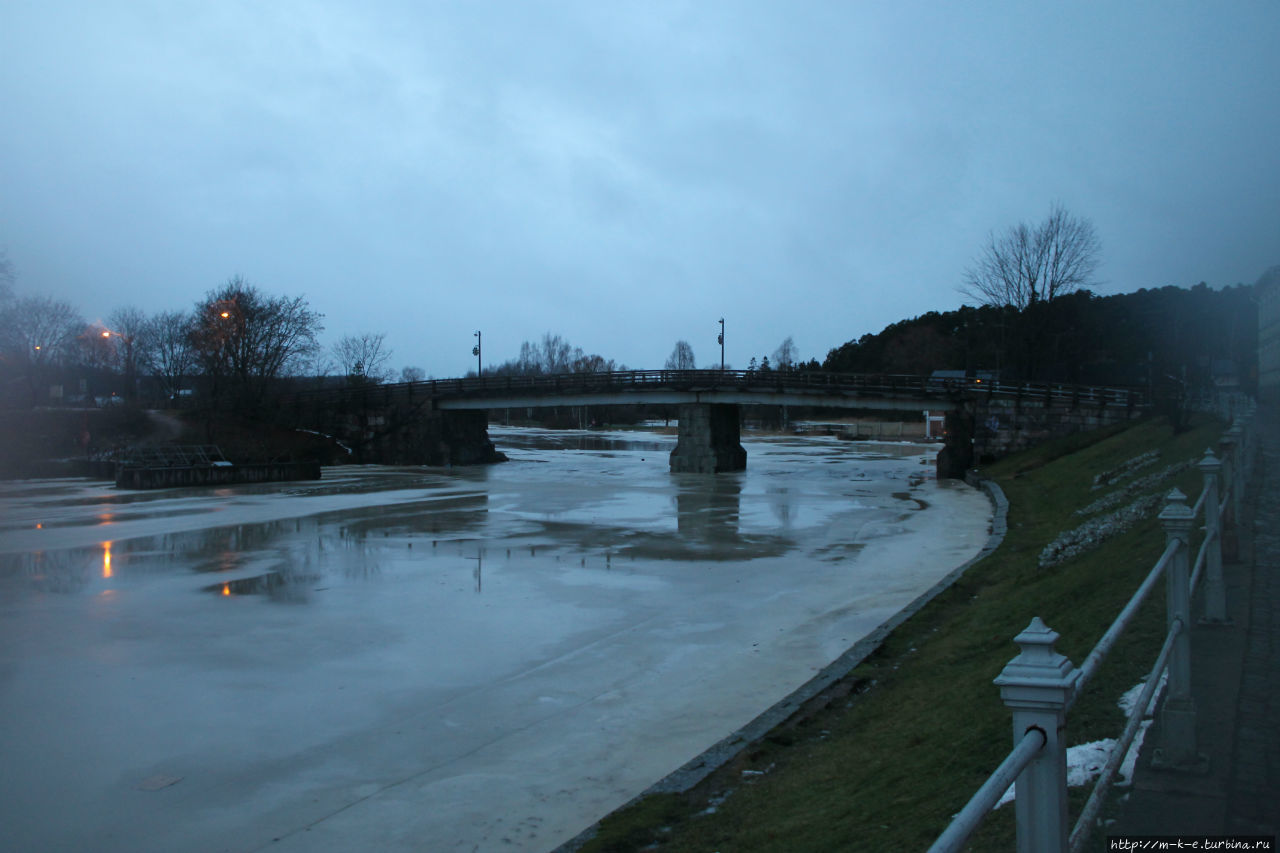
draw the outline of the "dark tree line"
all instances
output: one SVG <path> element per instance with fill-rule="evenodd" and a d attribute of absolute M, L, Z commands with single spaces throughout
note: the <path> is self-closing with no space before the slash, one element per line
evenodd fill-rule
<path fill-rule="evenodd" d="M 49 403 L 92 404 L 108 397 L 118 401 L 174 399 L 186 391 L 199 386 L 203 405 L 244 413 L 262 406 L 270 389 L 280 380 L 312 369 L 322 319 L 302 297 L 269 296 L 239 276 L 207 294 L 190 312 L 162 312 L 151 316 L 131 305 L 113 311 L 104 323 L 88 323 L 69 303 L 46 296 L 15 296 L 12 289 L 12 268 L 0 255 L 0 388 L 7 403 L 35 405 Z"/>
<path fill-rule="evenodd" d="M 1201 283 L 1191 288 L 1167 287 L 1103 297 L 1083 289 L 1023 307 L 1001 306 L 963 307 L 954 311 L 929 313 L 890 325 L 880 332 L 861 336 L 829 351 L 823 366 L 828 371 L 926 375 L 937 369 L 998 372 L 1003 380 L 1068 382 L 1086 384 L 1144 386 L 1170 376 L 1195 387 L 1210 384 L 1216 363 L 1231 361 L 1247 391 L 1256 380 L 1257 314 L 1250 287 L 1240 285 L 1216 291 Z"/>

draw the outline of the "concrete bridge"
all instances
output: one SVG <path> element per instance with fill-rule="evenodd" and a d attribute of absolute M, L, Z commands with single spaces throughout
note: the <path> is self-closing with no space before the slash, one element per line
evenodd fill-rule
<path fill-rule="evenodd" d="M 336 435 L 357 447 L 363 460 L 399 464 L 473 464 L 503 459 L 487 436 L 488 410 L 518 408 L 655 404 L 678 406 L 678 442 L 670 457 L 671 471 L 712 473 L 745 469 L 746 453 L 740 443 L 740 406 L 747 404 L 857 409 L 947 412 L 945 448 L 939 455 L 939 476 L 959 477 L 978 460 L 998 456 L 1050 436 L 1127 420 L 1146 411 L 1146 402 L 1136 390 L 1049 384 L 1005 384 L 974 379 L 936 379 L 914 376 L 843 374 L 804 371 L 666 370 L 468 378 L 337 388 L 298 393 L 281 401 L 277 416 L 292 426 Z"/>

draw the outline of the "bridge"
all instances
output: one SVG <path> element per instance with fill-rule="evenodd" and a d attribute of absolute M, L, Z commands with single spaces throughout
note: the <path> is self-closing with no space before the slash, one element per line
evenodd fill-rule
<path fill-rule="evenodd" d="M 810 371 L 711 370 L 611 371 L 607 372 L 543 375 L 474 377 L 376 385 L 360 385 L 300 392 L 282 400 L 277 415 L 296 428 L 314 429 L 347 439 L 361 448 L 361 459 L 400 464 L 468 464 L 502 459 L 487 436 L 488 410 L 519 408 L 653 404 L 678 406 L 678 442 L 670 457 L 671 471 L 709 473 L 743 470 L 747 455 L 740 442 L 740 406 L 749 404 L 873 410 L 946 411 L 946 445 L 939 457 L 939 476 L 959 476 L 978 459 L 1008 452 L 1050 435 L 1091 428 L 1128 419 L 1146 411 L 1147 401 L 1134 389 L 888 375 L 845 374 Z"/>

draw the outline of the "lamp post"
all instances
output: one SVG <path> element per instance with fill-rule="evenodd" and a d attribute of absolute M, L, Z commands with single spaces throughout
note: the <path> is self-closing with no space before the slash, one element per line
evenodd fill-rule
<path fill-rule="evenodd" d="M 720 330 L 717 340 L 720 346 L 721 352 L 721 371 L 723 372 L 725 368 L 724 345 L 724 326 L 725 322 L 723 318 L 719 318 Z"/>
<path fill-rule="evenodd" d="M 127 389 L 126 398 L 133 401 L 137 396 L 136 368 L 134 348 L 134 339 L 133 335 L 105 329 L 100 333 L 103 338 L 108 340 L 113 336 L 120 339 L 124 346 L 124 368 L 126 388 Z M 225 312 L 223 316 L 229 316 Z"/>
<path fill-rule="evenodd" d="M 478 330 L 473 333 L 477 341 L 476 345 L 473 347 L 472 354 L 477 357 L 477 378 L 482 378 L 482 338 L 481 331 Z"/>

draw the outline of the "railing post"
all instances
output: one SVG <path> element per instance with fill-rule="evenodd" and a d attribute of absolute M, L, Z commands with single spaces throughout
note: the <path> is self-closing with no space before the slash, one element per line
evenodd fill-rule
<path fill-rule="evenodd" d="M 1209 542 L 1206 553 L 1205 578 L 1205 602 L 1203 622 L 1218 624 L 1227 624 L 1225 588 L 1222 572 L 1222 546 L 1220 526 L 1218 477 L 1222 466 L 1220 461 L 1213 456 L 1211 449 L 1207 448 L 1204 456 L 1198 465 L 1204 477 L 1205 540 Z"/>
<path fill-rule="evenodd" d="M 1015 808 L 1018 853 L 1061 853 L 1067 849 L 1068 830 L 1067 809 L 1066 747 L 1064 736 L 1066 707 L 1073 694 L 1080 673 L 1066 657 L 1055 651 L 1053 646 L 1059 636 L 1035 616 L 1026 629 L 1015 638 L 1021 652 L 1006 665 L 994 682 L 1000 689 L 1002 699 L 1013 712 L 1013 738 L 1015 747 L 1032 728 L 1039 728 L 1045 735 L 1045 745 L 1037 756 L 1017 778 Z"/>
<path fill-rule="evenodd" d="M 1229 430 L 1219 437 L 1219 459 L 1223 461 L 1224 481 L 1221 486 L 1231 494 L 1238 490 L 1236 471 L 1234 464 L 1237 452 L 1237 448 L 1234 437 Z M 1223 538 L 1223 547 L 1222 551 L 1224 559 L 1234 560 L 1237 556 L 1236 539 L 1236 518 L 1233 501 L 1229 501 L 1225 510 L 1219 530 Z"/>
<path fill-rule="evenodd" d="M 1242 479 L 1247 479 L 1248 473 L 1254 463 L 1256 448 L 1256 432 L 1255 426 L 1256 403 L 1250 399 L 1246 401 L 1244 414 L 1241 420 L 1242 433 L 1241 438 L 1244 451 L 1242 455 Z"/>
<path fill-rule="evenodd" d="M 1207 758 L 1196 751 L 1196 708 L 1191 692 L 1191 674 L 1189 560 L 1191 533 L 1194 523 L 1194 514 L 1186 504 L 1186 496 L 1175 488 L 1168 493 L 1166 505 L 1159 516 L 1166 533 L 1167 543 L 1177 542 L 1177 547 L 1166 571 L 1167 630 L 1177 632 L 1169 657 L 1167 691 L 1160 717 L 1160 746 L 1153 752 L 1152 766 L 1161 769 L 1200 772 L 1207 770 Z"/>
<path fill-rule="evenodd" d="M 1234 452 L 1231 462 L 1233 471 L 1232 506 L 1233 517 L 1238 525 L 1242 516 L 1244 488 L 1246 444 L 1244 440 L 1244 432 L 1240 419 L 1236 418 L 1227 433 L 1233 440 Z"/>

